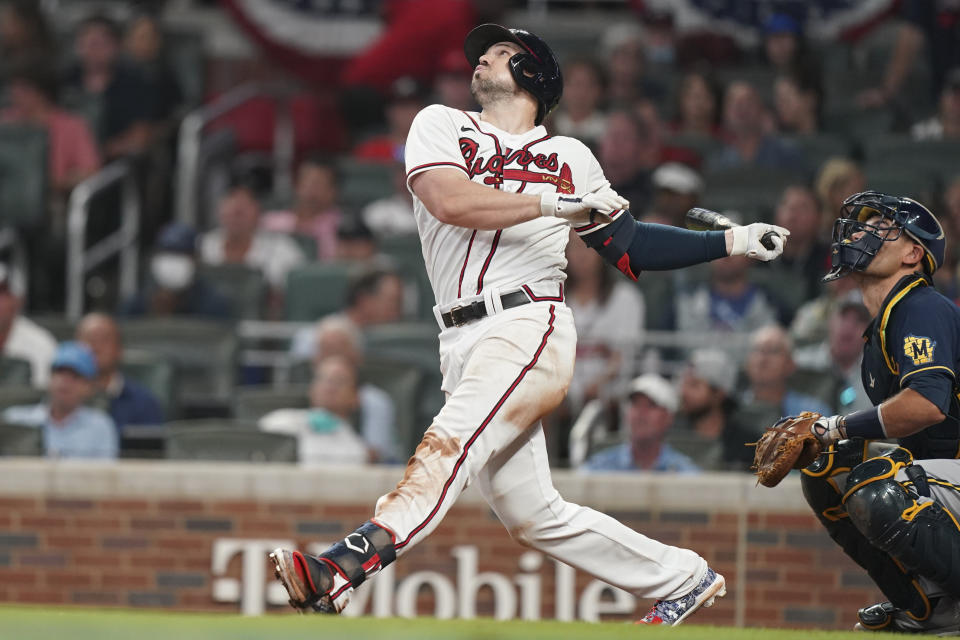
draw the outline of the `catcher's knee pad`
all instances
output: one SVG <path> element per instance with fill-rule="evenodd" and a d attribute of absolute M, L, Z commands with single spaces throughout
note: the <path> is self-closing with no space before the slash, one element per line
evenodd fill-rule
<path fill-rule="evenodd" d="M 801 484 L 805 499 L 825 525 L 846 515 L 842 512 L 841 500 L 845 485 L 845 476 L 851 469 L 864 461 L 867 457 L 867 442 L 859 437 L 835 443 L 818 456 L 816 460 L 802 471 Z"/>
<path fill-rule="evenodd" d="M 960 596 L 960 527 L 952 514 L 937 503 L 928 499 L 917 501 L 920 497 L 895 479 L 896 472 L 906 464 L 888 457 L 873 458 L 855 468 L 849 475 L 843 502 L 851 522 L 873 546 L 887 553 L 908 572 L 929 579 L 954 596 Z"/>

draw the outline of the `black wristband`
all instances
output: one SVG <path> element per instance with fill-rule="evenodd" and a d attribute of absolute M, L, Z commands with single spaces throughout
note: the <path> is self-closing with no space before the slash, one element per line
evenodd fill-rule
<path fill-rule="evenodd" d="M 841 421 L 847 438 L 856 437 L 860 437 L 866 439 L 884 439 L 888 437 L 880 414 L 880 407 L 877 406 L 872 408 L 859 411 L 844 416 Z"/>

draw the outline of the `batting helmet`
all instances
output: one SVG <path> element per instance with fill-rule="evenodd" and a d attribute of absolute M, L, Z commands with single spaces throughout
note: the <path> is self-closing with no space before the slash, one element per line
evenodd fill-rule
<path fill-rule="evenodd" d="M 483 24 L 473 29 L 467 36 L 464 43 L 464 52 L 469 63 L 474 69 L 479 63 L 480 57 L 493 45 L 500 42 L 512 42 L 520 46 L 524 51 L 513 55 L 508 62 L 512 75 L 519 86 L 534 96 L 538 102 L 538 108 L 535 124 L 541 124 L 546 115 L 556 107 L 562 94 L 563 82 L 560 66 L 553 52 L 541 38 L 527 31 L 519 29 L 510 29 L 494 24 Z"/>
<path fill-rule="evenodd" d="M 874 191 L 866 191 L 849 196 L 842 205 L 843 216 L 835 222 L 832 247 L 832 269 L 823 279 L 825 282 L 837 279 L 852 271 L 861 271 L 865 270 L 884 242 L 897 240 L 903 232 L 924 248 L 923 271 L 930 277 L 943 263 L 945 251 L 945 234 L 937 218 L 924 206 L 910 198 L 892 196 Z M 892 222 L 897 233 L 888 233 L 888 228 L 867 224 L 867 220 L 878 215 Z"/>

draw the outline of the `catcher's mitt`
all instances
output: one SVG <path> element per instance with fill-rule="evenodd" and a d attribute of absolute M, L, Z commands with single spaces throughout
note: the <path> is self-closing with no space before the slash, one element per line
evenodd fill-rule
<path fill-rule="evenodd" d="M 792 416 L 781 419 L 765 431 L 758 442 L 754 444 L 756 448 L 752 470 L 758 478 L 758 483 L 768 487 L 774 487 L 793 469 L 801 469 L 811 464 L 821 452 L 822 445 L 810 428 L 822 415 L 815 412 L 803 412 L 798 416 Z"/>

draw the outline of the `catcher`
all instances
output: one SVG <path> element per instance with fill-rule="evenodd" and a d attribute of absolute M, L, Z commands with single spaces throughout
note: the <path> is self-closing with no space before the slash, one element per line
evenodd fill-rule
<path fill-rule="evenodd" d="M 772 487 L 792 468 L 801 468 L 803 494 L 834 541 L 870 575 L 889 601 L 859 609 L 857 629 L 939 634 L 960 631 L 960 460 L 960 400 L 957 372 L 960 367 L 960 308 L 933 288 L 931 277 L 944 260 L 945 238 L 941 225 L 929 210 L 914 200 L 868 191 L 848 197 L 833 230 L 832 267 L 824 282 L 847 276 L 857 280 L 864 302 L 874 318 L 866 331 L 861 373 L 865 388 L 875 407 L 839 417 L 808 413 L 782 420 L 766 431 L 757 446 L 755 465 L 760 483 Z M 894 438 L 900 446 L 869 441 Z"/>

